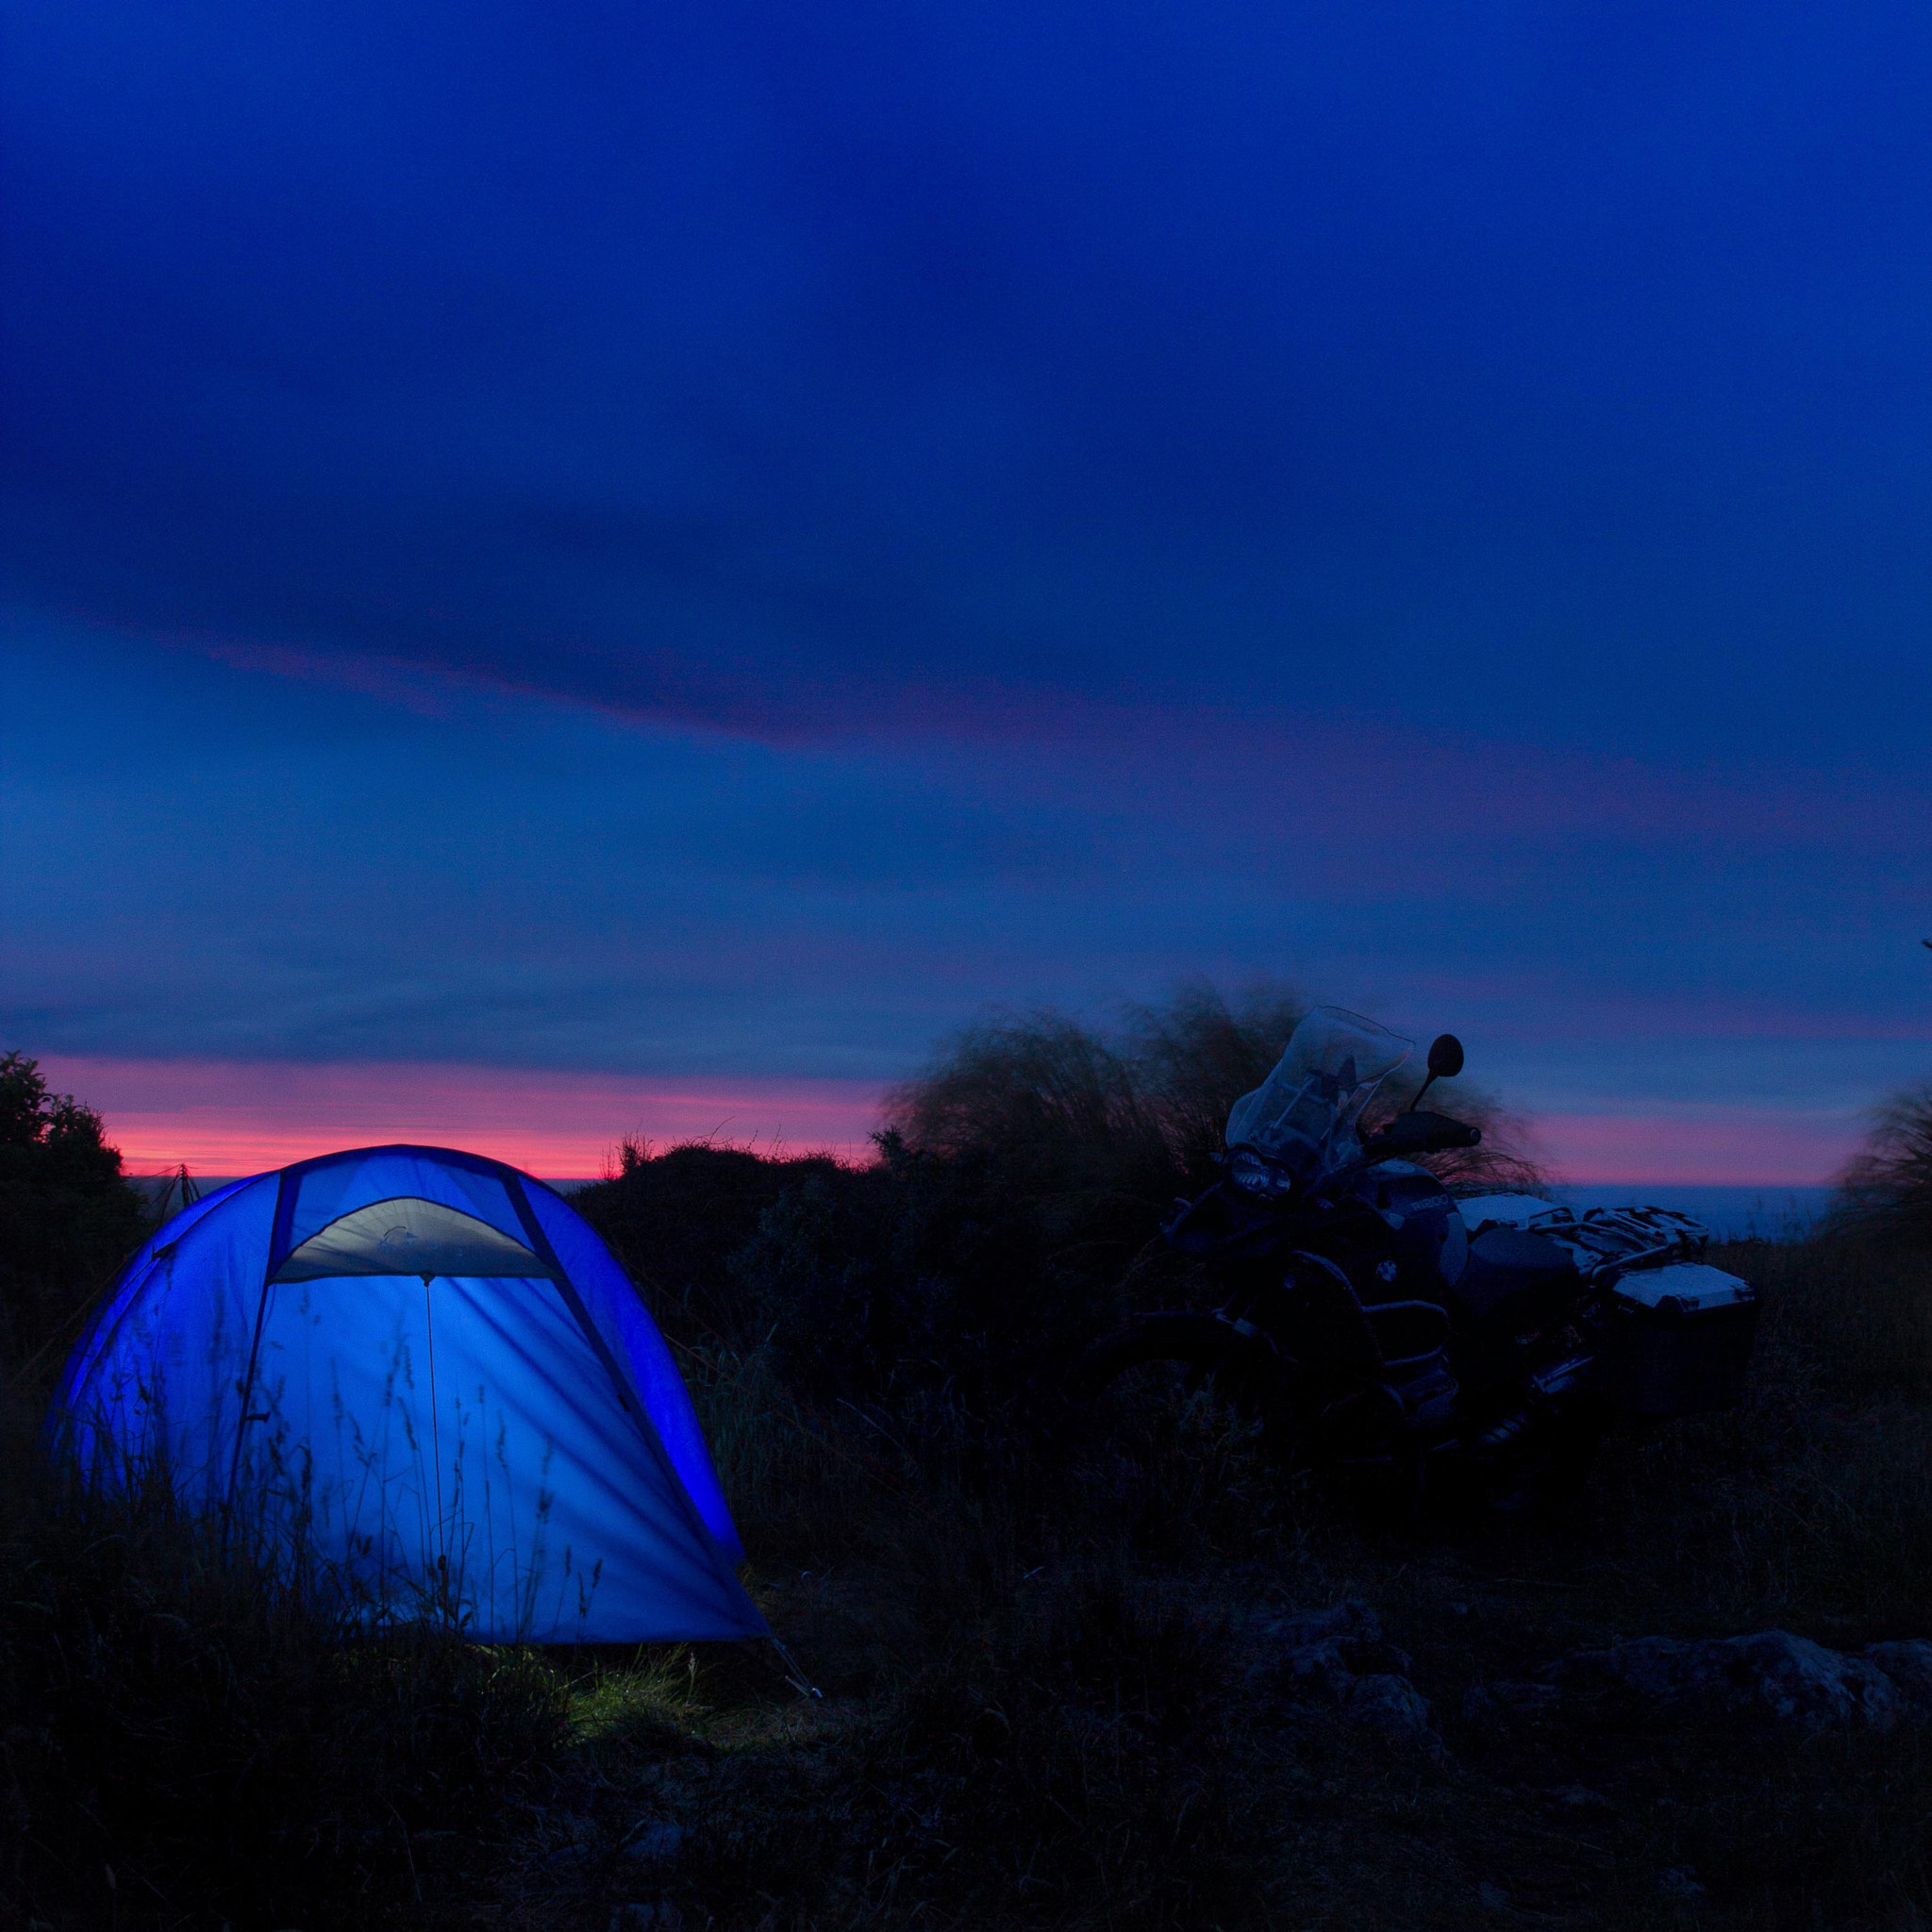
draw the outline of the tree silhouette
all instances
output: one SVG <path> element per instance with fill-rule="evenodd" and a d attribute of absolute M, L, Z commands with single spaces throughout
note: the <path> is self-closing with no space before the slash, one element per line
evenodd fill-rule
<path fill-rule="evenodd" d="M 105 1141 L 101 1116 L 71 1096 L 51 1093 L 36 1060 L 17 1051 L 0 1055 L 0 1346 L 15 1358 L 46 1341 L 108 1277 L 145 1231 L 143 1204 L 123 1175 L 121 1154 Z"/>

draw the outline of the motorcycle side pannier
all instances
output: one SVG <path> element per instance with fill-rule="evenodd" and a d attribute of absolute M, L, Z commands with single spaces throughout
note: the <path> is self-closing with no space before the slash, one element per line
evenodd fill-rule
<path fill-rule="evenodd" d="M 1604 1359 L 1609 1395 L 1620 1408 L 1643 1416 L 1670 1417 L 1734 1407 L 1740 1400 L 1759 1310 L 1757 1291 L 1747 1282 L 1703 1262 L 1684 1262 L 1627 1274 L 1612 1289 Z"/>

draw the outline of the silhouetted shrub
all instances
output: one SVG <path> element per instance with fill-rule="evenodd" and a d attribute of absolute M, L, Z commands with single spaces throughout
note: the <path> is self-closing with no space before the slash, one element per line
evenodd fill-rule
<path fill-rule="evenodd" d="M 17 1052 L 0 1056 L 0 1347 L 12 1361 L 67 1339 L 81 1307 L 102 1286 L 145 1232 L 146 1216 L 141 1198 L 123 1176 L 120 1152 L 104 1142 L 101 1116 L 71 1097 L 50 1093 L 36 1060 Z"/>
<path fill-rule="evenodd" d="M 1003 1152 L 971 1146 L 954 1154 L 911 1148 L 891 1129 L 879 1136 L 877 1163 L 858 1169 L 820 1158 L 785 1159 L 707 1146 L 675 1147 L 576 1195 L 574 1202 L 625 1260 L 667 1331 L 682 1344 L 770 1351 L 790 1386 L 813 1398 L 868 1400 L 941 1383 L 991 1400 L 1039 1380 L 1042 1363 L 1060 1364 L 1113 1307 L 1117 1277 L 1158 1219 L 1152 1202 L 1109 1200 L 1111 1222 L 1101 1254 L 1068 1240 L 1068 1202 Z"/>
<path fill-rule="evenodd" d="M 673 1341 L 720 1340 L 736 1348 L 750 1347 L 763 1334 L 764 1309 L 744 1300 L 743 1285 L 732 1273 L 731 1258 L 757 1229 L 761 1216 L 788 1192 L 814 1180 L 835 1190 L 852 1186 L 856 1172 L 824 1157 L 779 1158 L 703 1142 L 673 1146 L 658 1156 L 632 1141 L 623 1150 L 619 1173 L 575 1194 L 573 1204 L 596 1228 L 645 1292 L 655 1315 Z"/>
<path fill-rule="evenodd" d="M 1283 989 L 1258 988 L 1232 1005 L 1212 987 L 1193 984 L 1178 987 L 1162 1005 L 1131 1008 L 1124 1052 L 1143 1108 L 1155 1118 L 1169 1156 L 1192 1187 L 1204 1187 L 1218 1175 L 1213 1157 L 1221 1151 L 1227 1116 L 1235 1099 L 1259 1085 L 1275 1063 L 1307 1008 L 1298 997 Z"/>
<path fill-rule="evenodd" d="M 1932 1248 L 1932 1086 L 1897 1096 L 1880 1114 L 1864 1148 L 1841 1176 L 1840 1218 L 1848 1224 L 1877 1236 L 1901 1241 L 1916 1247 Z"/>

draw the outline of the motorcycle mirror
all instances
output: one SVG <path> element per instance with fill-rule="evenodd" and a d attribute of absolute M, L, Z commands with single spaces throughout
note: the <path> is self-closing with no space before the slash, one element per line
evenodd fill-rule
<path fill-rule="evenodd" d="M 1418 1108 L 1422 1099 L 1435 1080 L 1441 1077 L 1454 1077 L 1462 1070 L 1464 1063 L 1464 1050 L 1457 1036 L 1446 1033 L 1436 1038 L 1429 1048 L 1426 1060 L 1427 1075 L 1407 1109 L 1412 1112 Z"/>

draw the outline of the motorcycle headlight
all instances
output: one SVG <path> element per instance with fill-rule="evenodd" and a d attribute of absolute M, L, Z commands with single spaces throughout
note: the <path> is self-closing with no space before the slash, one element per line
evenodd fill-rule
<path fill-rule="evenodd" d="M 1240 1147 L 1231 1152 L 1228 1166 L 1229 1173 L 1236 1185 L 1252 1193 L 1270 1199 L 1282 1199 L 1293 1191 L 1293 1177 L 1287 1170 L 1248 1147 Z"/>

